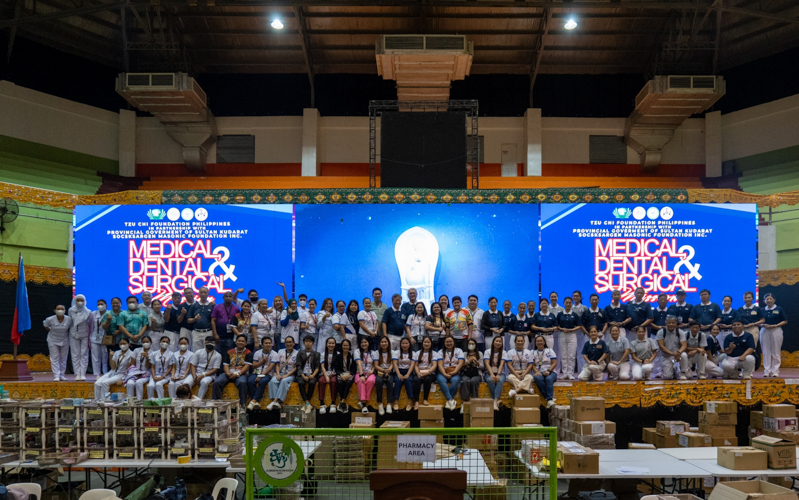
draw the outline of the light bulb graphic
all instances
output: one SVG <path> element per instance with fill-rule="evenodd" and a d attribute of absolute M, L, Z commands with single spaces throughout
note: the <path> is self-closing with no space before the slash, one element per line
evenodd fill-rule
<path fill-rule="evenodd" d="M 439 245 L 435 237 L 428 231 L 420 227 L 416 226 L 407 230 L 400 235 L 395 244 L 395 256 L 400 276 L 403 302 L 408 301 L 407 291 L 414 287 L 417 291 L 417 300 L 422 302 L 430 311 L 430 304 L 435 301 L 434 282 L 439 254 Z"/>

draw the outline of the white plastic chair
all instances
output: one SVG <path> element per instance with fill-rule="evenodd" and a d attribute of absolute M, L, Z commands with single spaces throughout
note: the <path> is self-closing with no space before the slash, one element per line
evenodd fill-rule
<path fill-rule="evenodd" d="M 115 498 L 118 496 L 114 490 L 106 489 L 93 489 L 88 491 L 87 491 L 80 496 L 79 500 L 105 500 L 109 498 Z"/>
<path fill-rule="evenodd" d="M 641 500 L 659 500 L 659 497 L 656 495 L 646 495 L 642 497 Z"/>
<path fill-rule="evenodd" d="M 7 486 L 15 488 L 25 491 L 29 496 L 29 500 L 41 500 L 42 496 L 41 494 L 42 492 L 41 485 L 37 483 L 14 483 Z"/>
<path fill-rule="evenodd" d="M 223 500 L 233 500 L 235 496 L 239 483 L 237 479 L 233 478 L 221 478 L 216 484 L 213 490 L 212 496 L 214 500 L 219 500 L 218 496 L 223 488 L 227 491 Z"/>

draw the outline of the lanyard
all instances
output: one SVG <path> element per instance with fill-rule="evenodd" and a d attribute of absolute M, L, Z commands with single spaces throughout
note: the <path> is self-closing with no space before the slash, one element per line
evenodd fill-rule
<path fill-rule="evenodd" d="M 182 367 L 184 361 L 184 357 L 182 354 L 179 359 L 178 370 L 178 374 L 183 374 Z"/>

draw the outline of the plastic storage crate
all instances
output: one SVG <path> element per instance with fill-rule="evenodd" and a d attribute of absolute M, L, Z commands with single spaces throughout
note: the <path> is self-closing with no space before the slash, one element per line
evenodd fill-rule
<path fill-rule="evenodd" d="M 141 427 L 164 427 L 167 425 L 165 407 L 153 406 L 147 406 L 140 408 L 140 415 Z"/>
<path fill-rule="evenodd" d="M 55 435 L 56 447 L 61 450 L 78 451 L 83 449 L 83 433 L 81 428 L 77 426 L 60 426 L 55 428 Z"/>
<path fill-rule="evenodd" d="M 139 424 L 139 409 L 131 406 L 116 406 L 110 408 L 110 417 L 113 427 L 137 427 Z"/>
<path fill-rule="evenodd" d="M 83 447 L 84 451 L 89 452 L 89 459 L 106 459 L 110 458 L 111 443 L 109 440 L 108 428 L 94 427 L 84 427 L 84 436 Z"/>

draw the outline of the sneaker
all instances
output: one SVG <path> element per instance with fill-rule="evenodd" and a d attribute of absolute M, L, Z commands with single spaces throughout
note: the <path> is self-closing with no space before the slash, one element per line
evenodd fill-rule
<path fill-rule="evenodd" d="M 364 414 L 368 414 L 369 412 L 367 407 L 362 407 L 361 412 Z"/>
<path fill-rule="evenodd" d="M 451 401 L 450 399 L 450 408 L 453 412 L 456 409 L 457 405 L 457 404 L 456 400 L 452 399 Z"/>
<path fill-rule="evenodd" d="M 744 375 L 743 378 L 745 380 L 750 380 L 752 379 L 751 375 Z"/>
<path fill-rule="evenodd" d="M 55 382 L 60 382 L 61 380 L 60 378 L 56 377 L 52 380 Z"/>
<path fill-rule="evenodd" d="M 273 401 L 269 403 L 266 408 L 267 411 L 272 411 L 277 403 L 274 401 Z"/>
<path fill-rule="evenodd" d="M 508 396 L 512 398 L 513 397 L 517 394 L 517 391 L 512 389 L 512 390 L 509 391 Z"/>
<path fill-rule="evenodd" d="M 705 380 L 707 377 L 705 375 L 701 374 L 698 376 L 698 380 Z"/>
<path fill-rule="evenodd" d="M 683 374 L 681 376 L 680 374 L 679 380 L 687 380 L 687 376 Z"/>
<path fill-rule="evenodd" d="M 464 407 L 465 406 L 461 405 L 460 410 L 460 414 L 464 414 Z"/>
<path fill-rule="evenodd" d="M 548 408 L 548 409 L 556 405 L 556 404 L 555 400 L 549 400 L 547 403 L 546 408 Z"/>
<path fill-rule="evenodd" d="M 329 408 L 329 411 L 331 414 L 336 413 L 337 409 L 335 405 L 336 404 L 331 404 Z"/>
<path fill-rule="evenodd" d="M 319 412 L 319 414 L 323 415 L 326 414 L 326 406 L 322 405 L 320 405 Z"/>
<path fill-rule="evenodd" d="M 384 406 L 381 404 L 379 404 L 378 407 L 378 412 L 381 416 L 385 414 Z M 364 413 L 366 413 L 365 411 Z"/>
<path fill-rule="evenodd" d="M 391 414 L 393 413 L 392 405 L 390 404 L 386 406 L 386 413 Z"/>
<path fill-rule="evenodd" d="M 497 411 L 499 410 L 499 403 L 498 401 L 494 401 L 494 410 Z"/>
<path fill-rule="evenodd" d="M 413 408 L 413 406 L 410 402 L 406 405 L 405 410 L 406 412 L 411 411 Z"/>
<path fill-rule="evenodd" d="M 251 400 L 249 404 L 247 406 L 247 410 L 249 411 L 253 411 L 255 407 L 255 400 Z"/>
<path fill-rule="evenodd" d="M 277 402 L 276 401 L 275 406 L 278 410 L 282 409 L 282 407 L 281 403 Z"/>
<path fill-rule="evenodd" d="M 365 406 L 362 401 L 361 403 L 359 400 L 358 404 L 358 408 L 360 409 L 364 409 L 365 407 Z"/>

